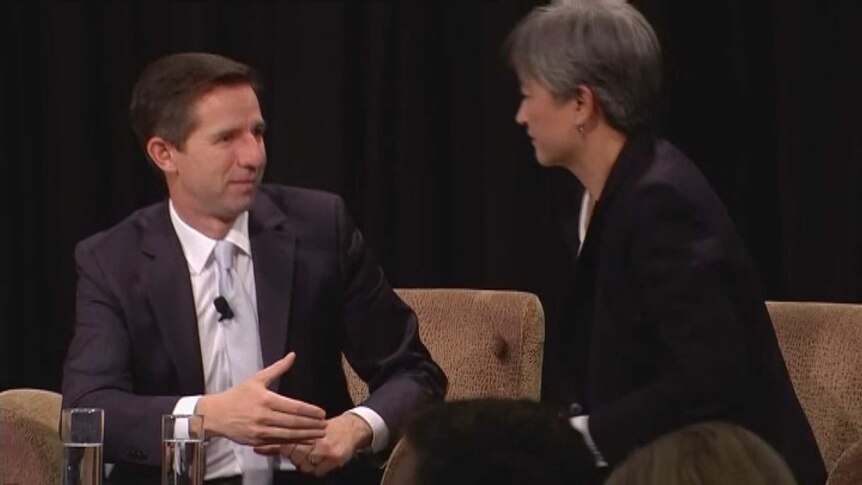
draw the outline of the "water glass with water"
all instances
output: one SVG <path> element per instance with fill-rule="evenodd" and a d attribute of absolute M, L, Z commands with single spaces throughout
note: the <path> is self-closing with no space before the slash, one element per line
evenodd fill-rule
<path fill-rule="evenodd" d="M 62 485 L 101 485 L 103 472 L 103 452 L 104 410 L 96 408 L 72 408 L 62 410 L 61 417 L 61 439 L 64 449 L 62 480 Z"/>
<path fill-rule="evenodd" d="M 203 416 L 197 415 L 164 415 L 162 419 L 162 455 L 161 466 L 162 474 L 161 485 L 199 485 L 203 484 L 204 463 L 205 457 L 203 451 L 204 433 Z"/>

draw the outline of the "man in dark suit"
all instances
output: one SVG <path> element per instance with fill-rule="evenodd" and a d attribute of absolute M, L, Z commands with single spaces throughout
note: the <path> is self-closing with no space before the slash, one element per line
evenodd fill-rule
<path fill-rule="evenodd" d="M 363 451 L 378 452 L 393 444 L 409 412 L 444 395 L 447 380 L 418 338 L 416 315 L 396 296 L 337 196 L 315 191 L 259 184 L 266 161 L 263 137 L 265 126 L 258 103 L 256 75 L 246 66 L 220 56 L 190 52 L 161 58 L 144 70 L 135 87 L 131 105 L 132 123 L 148 157 L 165 176 L 170 200 L 142 209 L 112 228 L 82 241 L 75 250 L 78 269 L 77 322 L 64 369 L 63 406 L 105 408 L 105 460 L 117 464 L 110 477 L 117 483 L 155 483 L 160 461 L 160 416 L 167 414 L 201 414 L 206 428 L 206 479 L 213 483 L 262 484 L 277 483 L 304 483 L 320 476 L 329 483 L 360 483 L 354 455 Z M 352 407 L 341 365 L 341 352 L 369 386 L 370 397 L 358 407 Z"/>
<path fill-rule="evenodd" d="M 629 452 L 666 433 L 697 421 L 726 420 L 755 431 L 782 454 L 801 484 L 819 484 L 825 481 L 825 471 L 813 434 L 793 389 L 760 289 L 756 272 L 731 219 L 701 173 L 687 157 L 664 140 L 655 139 L 643 126 L 660 83 L 660 47 L 652 28 L 639 12 L 623 0 L 566 0 L 536 9 L 516 27 L 509 40 L 510 59 L 520 79 L 523 97 L 516 119 L 528 129 L 540 165 L 565 167 L 582 183 L 583 193 L 574 231 L 578 236 L 572 249 L 576 259 L 570 321 L 561 322 L 562 383 L 577 415 L 570 420 L 593 451 L 600 467 L 619 463 Z"/>

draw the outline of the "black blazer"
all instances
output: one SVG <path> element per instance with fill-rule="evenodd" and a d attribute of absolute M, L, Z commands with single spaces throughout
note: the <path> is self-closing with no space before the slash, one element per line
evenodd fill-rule
<path fill-rule="evenodd" d="M 277 186 L 262 186 L 249 216 L 249 234 L 253 257 L 264 367 L 293 350 L 298 355 L 293 368 L 272 386 L 284 395 L 321 406 L 332 417 L 352 407 L 341 365 L 341 351 L 370 388 L 371 396 L 362 404 L 376 411 L 386 423 L 394 441 L 409 412 L 427 401 L 440 399 L 446 389 L 446 378 L 418 338 L 416 314 L 396 296 L 337 196 L 322 192 Z M 204 377 L 191 282 L 182 248 L 170 222 L 167 201 L 140 210 L 110 229 L 80 242 L 75 251 L 78 271 L 76 327 L 64 367 L 63 406 L 97 406 L 105 409 L 105 460 L 132 468 L 160 466 L 160 416 L 171 412 L 180 396 L 204 394 Z"/>
<path fill-rule="evenodd" d="M 590 416 L 589 430 L 600 451 L 613 466 L 628 453 L 667 432 L 698 421 L 721 420 L 737 423 L 760 435 L 785 458 L 800 484 L 823 484 L 826 477 L 823 463 L 807 420 L 796 397 L 759 286 L 757 273 L 728 214 L 702 174 L 686 156 L 668 143 L 641 132 L 628 139 L 597 202 L 582 249 L 576 261 L 569 327 L 562 332 L 567 337 L 562 363 L 569 398 L 580 401 Z M 568 223 L 576 227 L 577 217 Z"/>

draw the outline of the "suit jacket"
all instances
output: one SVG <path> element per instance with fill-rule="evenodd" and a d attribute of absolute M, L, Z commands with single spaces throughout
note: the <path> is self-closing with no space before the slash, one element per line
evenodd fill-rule
<path fill-rule="evenodd" d="M 418 338 L 416 314 L 396 296 L 337 196 L 322 192 L 277 186 L 262 186 L 249 215 L 249 234 L 254 267 L 263 362 L 266 367 L 292 350 L 298 355 L 292 368 L 271 387 L 283 395 L 321 406 L 331 418 L 352 407 L 341 365 L 341 352 L 368 385 L 372 395 L 362 404 L 376 411 L 389 427 L 393 443 L 409 412 L 429 401 L 439 399 L 445 392 L 446 378 Z M 118 473 L 125 467 L 155 470 L 160 463 L 160 417 L 171 412 L 180 396 L 204 394 L 204 379 L 195 308 L 187 264 L 164 202 L 140 210 L 114 227 L 78 243 L 75 254 L 78 270 L 76 327 L 64 367 L 63 405 L 105 408 L 105 459 L 117 463 Z"/>
<path fill-rule="evenodd" d="M 610 174 L 594 212 L 575 269 L 570 319 L 561 330 L 565 337 L 562 364 L 569 399 L 580 401 L 589 417 L 589 431 L 601 453 L 613 466 L 636 448 L 669 431 L 703 420 L 722 420 L 739 424 L 760 435 L 784 457 L 801 484 L 822 484 L 825 480 L 824 466 L 808 422 L 794 392 L 758 282 L 756 271 L 731 219 L 704 177 L 687 157 L 670 144 L 644 133 L 630 135 Z M 569 222 L 569 235 L 577 224 L 577 216 Z"/>

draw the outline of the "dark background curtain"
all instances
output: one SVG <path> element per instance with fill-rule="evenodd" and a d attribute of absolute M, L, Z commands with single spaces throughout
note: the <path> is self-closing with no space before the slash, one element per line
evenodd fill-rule
<path fill-rule="evenodd" d="M 164 197 L 163 183 L 146 162 L 126 121 L 130 89 L 142 67 L 154 59 L 171 52 L 199 50 L 221 53 L 257 67 L 267 83 L 262 105 L 270 127 L 266 140 L 269 159 L 266 181 L 331 190 L 341 194 L 395 287 L 504 288 L 539 293 L 548 316 L 548 357 L 554 357 L 558 306 L 573 275 L 556 222 L 558 213 L 574 210 L 573 178 L 565 172 L 538 168 L 526 136 L 513 120 L 518 101 L 517 82 L 502 58 L 501 43 L 518 20 L 539 1 L 464 1 L 458 2 L 35 2 L 7 4 L 0 18 L 0 228 L 0 389 L 28 386 L 59 390 L 62 363 L 74 320 L 75 269 L 72 255 L 75 242 L 122 219 L 136 209 Z M 687 152 L 705 173 L 731 213 L 760 270 L 766 298 L 858 302 L 862 296 L 862 269 L 860 233 L 862 138 L 862 76 L 857 66 L 862 56 L 862 10 L 855 1 L 784 0 L 643 0 L 634 2 L 657 28 L 665 53 L 665 91 L 654 120 L 659 133 Z"/>

